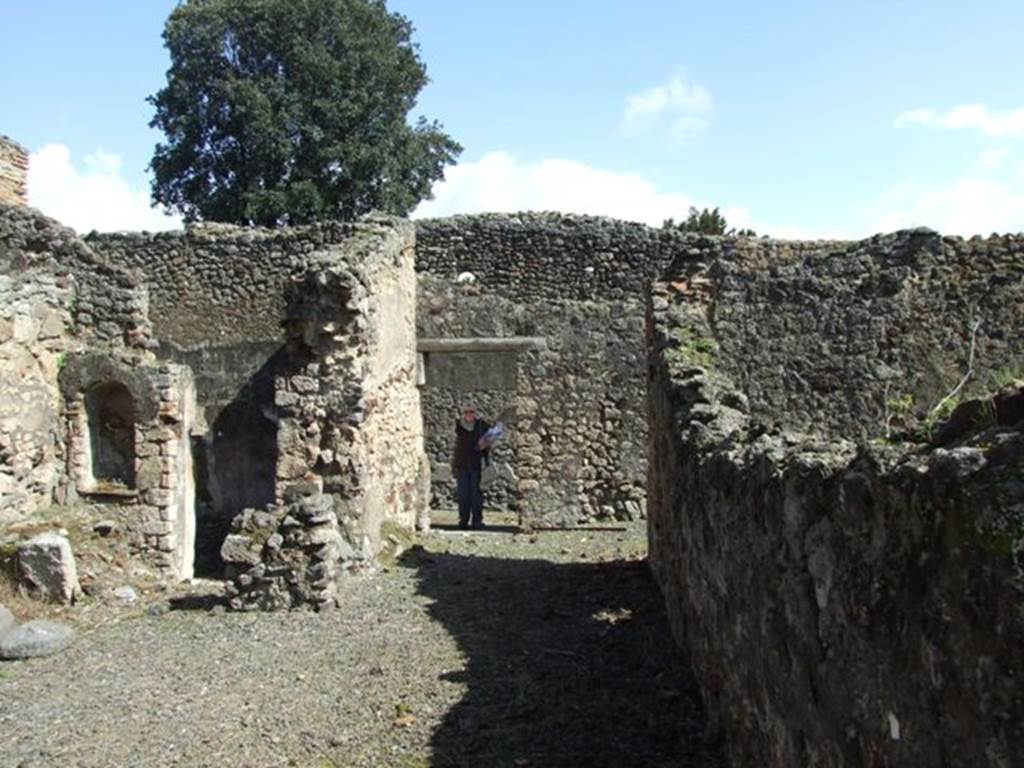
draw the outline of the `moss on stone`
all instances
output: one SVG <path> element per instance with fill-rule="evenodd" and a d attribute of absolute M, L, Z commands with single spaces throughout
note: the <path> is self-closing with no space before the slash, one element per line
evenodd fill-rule
<path fill-rule="evenodd" d="M 674 335 L 677 345 L 666 350 L 665 357 L 669 364 L 686 364 L 708 369 L 713 368 L 717 346 L 714 340 L 708 337 L 700 335 L 695 329 L 688 327 L 683 327 Z"/>

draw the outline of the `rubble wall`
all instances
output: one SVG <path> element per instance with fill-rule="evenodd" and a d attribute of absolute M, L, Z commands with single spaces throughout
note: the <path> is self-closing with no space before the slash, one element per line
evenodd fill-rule
<path fill-rule="evenodd" d="M 420 338 L 543 336 L 546 348 L 505 354 L 491 359 L 475 353 L 457 358 L 428 354 L 424 400 L 427 445 L 432 465 L 435 498 L 451 504 L 453 488 L 448 465 L 459 403 L 473 400 L 483 418 L 490 420 L 505 410 L 511 431 L 496 455 L 504 479 L 491 494 L 491 503 L 519 505 L 525 522 L 540 525 L 566 525 L 593 518 L 634 518 L 644 515 L 647 435 L 644 401 L 643 309 L 646 285 L 665 263 L 688 248 L 686 236 L 616 220 L 557 214 L 461 216 L 417 222 L 417 270 L 421 273 L 418 321 Z M 457 282 L 463 272 L 472 273 L 471 281 Z"/>
<path fill-rule="evenodd" d="M 150 343 L 146 292 L 129 273 L 105 262 L 87 247 L 74 232 L 32 209 L 0 202 L 0 388 L 5 394 L 0 407 L 0 519 L 16 519 L 64 497 L 65 460 L 58 373 L 71 354 L 89 345 L 144 356 Z"/>
<path fill-rule="evenodd" d="M 309 262 L 324 254 L 340 253 L 357 231 L 356 225 L 326 223 L 318 225 L 274 230 L 206 224 L 175 232 L 89 235 L 89 246 L 113 263 L 137 273 L 149 292 L 156 354 L 161 360 L 189 366 L 194 372 L 197 407 L 194 441 L 200 572 L 220 569 L 218 550 L 233 517 L 246 508 L 258 508 L 280 502 L 277 479 L 281 438 L 275 407 L 275 379 L 295 363 L 288 356 L 285 324 L 292 287 L 305 276 Z"/>
<path fill-rule="evenodd" d="M 708 356 L 719 371 L 728 375 L 747 394 L 753 414 L 802 431 L 819 430 L 853 439 L 871 439 L 902 428 L 910 411 L 919 413 L 937 404 L 964 377 L 973 345 L 977 384 L 984 384 L 1000 372 L 1024 371 L 1024 237 L 1011 236 L 964 240 L 923 229 L 890 234 L 852 243 L 792 242 L 751 239 L 707 238 L 693 240 L 694 260 L 708 265 L 707 271 L 695 266 L 690 291 L 695 298 L 714 288 L 707 320 L 710 331 Z M 692 349 L 703 345 L 701 337 L 687 340 Z"/>
<path fill-rule="evenodd" d="M 848 244 L 795 244 L 705 239 L 654 283 L 648 317 L 650 442 L 649 533 L 652 566 L 666 599 L 674 632 L 690 656 L 710 709 L 721 723 L 734 764 L 782 766 L 1012 766 L 1024 748 L 1024 660 L 1019 651 L 1024 640 L 1024 388 L 1007 382 L 1019 375 L 1024 239 L 1011 237 L 964 241 L 917 230 Z M 957 408 L 933 410 L 969 369 L 974 369 Z M 1004 387 L 999 398 L 980 395 L 987 386 Z"/>
<path fill-rule="evenodd" d="M 343 250 L 311 256 L 305 273 L 289 290 L 284 326 L 286 335 L 285 354 L 275 376 L 275 411 L 278 424 L 277 504 L 267 511 L 247 510 L 236 517 L 222 550 L 232 580 L 231 605 L 239 610 L 292 608 L 307 604 L 319 609 L 334 605 L 336 581 L 342 574 L 370 566 L 393 532 L 426 523 L 429 483 L 417 381 L 412 225 L 384 218 L 365 221 Z"/>
<path fill-rule="evenodd" d="M 142 361 L 88 351 L 69 355 L 58 376 L 67 423 L 65 445 L 69 479 L 68 497 L 93 506 L 94 514 L 113 521 L 129 552 L 163 575 L 179 580 L 192 578 L 195 549 L 194 493 L 190 433 L 193 426 L 194 390 L 190 369 L 173 364 Z M 102 427 L 87 406 L 87 395 L 96 388 L 113 386 L 124 392 L 131 408 L 117 415 L 131 434 L 132 470 L 128 478 L 95 478 L 96 430 Z"/>
<path fill-rule="evenodd" d="M 283 498 L 290 483 L 313 480 L 326 492 L 338 497 L 346 511 L 341 514 L 353 531 L 353 539 L 370 557 L 377 551 L 381 526 L 387 519 L 411 529 L 428 501 L 420 485 L 424 472 L 422 418 L 416 381 L 415 276 L 413 269 L 413 231 L 410 224 L 384 218 L 364 223 L 342 251 L 309 260 L 307 274 L 290 289 L 292 298 L 286 316 L 288 366 L 278 373 L 275 401 L 280 422 L 279 435 L 278 498 Z"/>
<path fill-rule="evenodd" d="M 71 337 L 71 310 L 72 284 L 67 275 L 61 278 L 44 269 L 6 270 L 0 267 L 0 389 L 3 393 L 0 403 L 0 522 L 11 522 L 51 503 L 60 475 L 60 403 L 56 383 L 57 373 L 64 356 L 73 344 Z"/>
<path fill-rule="evenodd" d="M 404 225 L 400 237 L 394 237 L 377 249 L 376 257 L 368 266 L 366 320 L 368 333 L 367 374 L 363 384 L 363 400 L 366 416 L 361 429 L 365 455 L 364 527 L 378 536 L 385 522 L 390 521 L 403 528 L 426 527 L 430 498 L 429 467 L 424 448 L 424 432 L 418 376 L 416 315 L 417 303 L 417 286 L 415 270 L 414 231 L 411 225 Z M 381 547 L 378 539 L 372 543 L 376 551 Z"/>

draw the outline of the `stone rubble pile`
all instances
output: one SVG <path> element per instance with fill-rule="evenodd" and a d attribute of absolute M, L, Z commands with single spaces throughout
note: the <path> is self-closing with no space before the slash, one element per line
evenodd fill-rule
<path fill-rule="evenodd" d="M 272 611 L 309 606 L 319 610 L 335 607 L 337 579 L 345 570 L 356 570 L 366 565 L 370 559 L 366 552 L 353 546 L 339 522 L 332 498 L 313 488 L 293 488 L 286 495 L 285 503 L 269 510 L 246 510 L 234 518 L 231 529 L 222 546 L 221 554 L 227 566 L 229 607 L 234 610 L 243 611 L 257 610 Z"/>

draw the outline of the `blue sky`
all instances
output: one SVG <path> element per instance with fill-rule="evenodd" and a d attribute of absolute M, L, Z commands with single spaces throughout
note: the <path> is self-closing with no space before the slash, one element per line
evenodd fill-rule
<path fill-rule="evenodd" d="M 497 5 L 459 0 L 391 0 L 389 7 L 411 18 L 431 80 L 415 113 L 438 119 L 466 150 L 420 216 L 487 210 L 556 209 L 612 215 L 656 224 L 669 215 L 684 216 L 688 205 L 720 205 L 731 222 L 784 237 L 861 236 L 905 226 L 926 225 L 955 235 L 1024 230 L 1024 22 L 1024 4 L 1017 2 L 857 2 L 695 3 L 648 0 L 595 2 L 522 0 Z M 4 8 L 5 44 L 0 50 L 0 130 L 34 152 L 29 194 L 34 205 L 81 230 L 173 227 L 174 223 L 148 208 L 147 164 L 159 135 L 147 127 L 152 111 L 144 98 L 161 87 L 168 62 L 159 35 L 175 0 L 37 0 Z"/>

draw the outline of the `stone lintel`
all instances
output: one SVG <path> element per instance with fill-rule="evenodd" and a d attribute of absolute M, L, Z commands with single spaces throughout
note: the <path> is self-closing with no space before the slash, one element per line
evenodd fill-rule
<path fill-rule="evenodd" d="M 542 350 L 547 348 L 546 337 L 466 337 L 464 338 L 420 338 L 417 342 L 417 348 L 419 353 L 452 353 Z"/>

